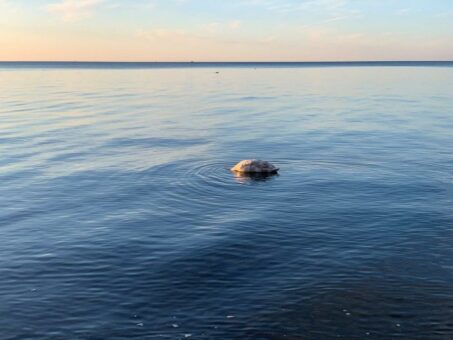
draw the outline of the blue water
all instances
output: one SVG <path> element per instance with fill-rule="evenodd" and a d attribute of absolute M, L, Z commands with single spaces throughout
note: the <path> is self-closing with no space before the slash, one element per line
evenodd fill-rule
<path fill-rule="evenodd" d="M 114 339 L 118 338 L 207 339 L 387 339 L 394 338 L 447 339 L 453 336 L 453 67 L 448 63 L 434 65 L 329 65 L 224 65 L 144 67 L 26 65 L 9 63 L 0 66 L 0 339 Z M 265 158 L 281 168 L 279 175 L 265 178 L 235 177 L 227 168 L 246 158 Z"/>

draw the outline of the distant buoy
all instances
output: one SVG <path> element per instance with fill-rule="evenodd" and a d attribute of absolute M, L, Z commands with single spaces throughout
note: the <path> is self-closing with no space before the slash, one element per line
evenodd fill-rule
<path fill-rule="evenodd" d="M 266 161 L 260 160 L 242 160 L 233 167 L 231 171 L 239 173 L 254 174 L 276 174 L 279 169 L 270 163 Z"/>

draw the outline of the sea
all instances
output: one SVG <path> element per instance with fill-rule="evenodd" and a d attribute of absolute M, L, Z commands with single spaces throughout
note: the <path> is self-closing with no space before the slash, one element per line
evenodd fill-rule
<path fill-rule="evenodd" d="M 453 62 L 256 63 L 101 63 L 1 62 L 0 71 L 0 339 L 453 339 Z M 229 169 L 242 159 L 265 159 L 281 169 L 276 176 L 249 176 L 232 173 Z"/>

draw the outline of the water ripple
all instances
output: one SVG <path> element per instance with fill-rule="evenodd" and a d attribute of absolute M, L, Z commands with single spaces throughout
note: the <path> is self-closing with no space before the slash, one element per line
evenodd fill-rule
<path fill-rule="evenodd" d="M 307 68 L 223 68 L 220 77 L 212 70 L 191 68 L 127 70 L 97 69 L 93 69 L 0 70 L 0 157 L 0 234 L 2 238 L 0 280 L 0 338 L 74 338 L 261 339 L 378 338 L 452 338 L 453 254 L 453 185 L 451 67 L 422 68 Z M 228 169 L 244 158 L 264 158 L 280 168 L 278 176 L 239 176 Z"/>

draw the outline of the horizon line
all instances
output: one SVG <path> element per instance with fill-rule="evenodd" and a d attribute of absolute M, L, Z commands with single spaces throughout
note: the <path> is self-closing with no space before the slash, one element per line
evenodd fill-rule
<path fill-rule="evenodd" d="M 419 62 L 453 62 L 453 59 L 449 60 L 407 60 L 401 59 L 399 60 L 322 60 L 316 61 L 312 60 L 308 61 L 301 60 L 291 61 L 271 61 L 273 60 L 265 61 L 246 60 L 236 61 L 214 61 L 210 60 L 200 61 L 195 60 L 173 61 L 138 61 L 116 60 L 0 60 L 0 63 L 370 63 L 377 62 L 381 63 L 402 62 L 414 63 Z"/>

